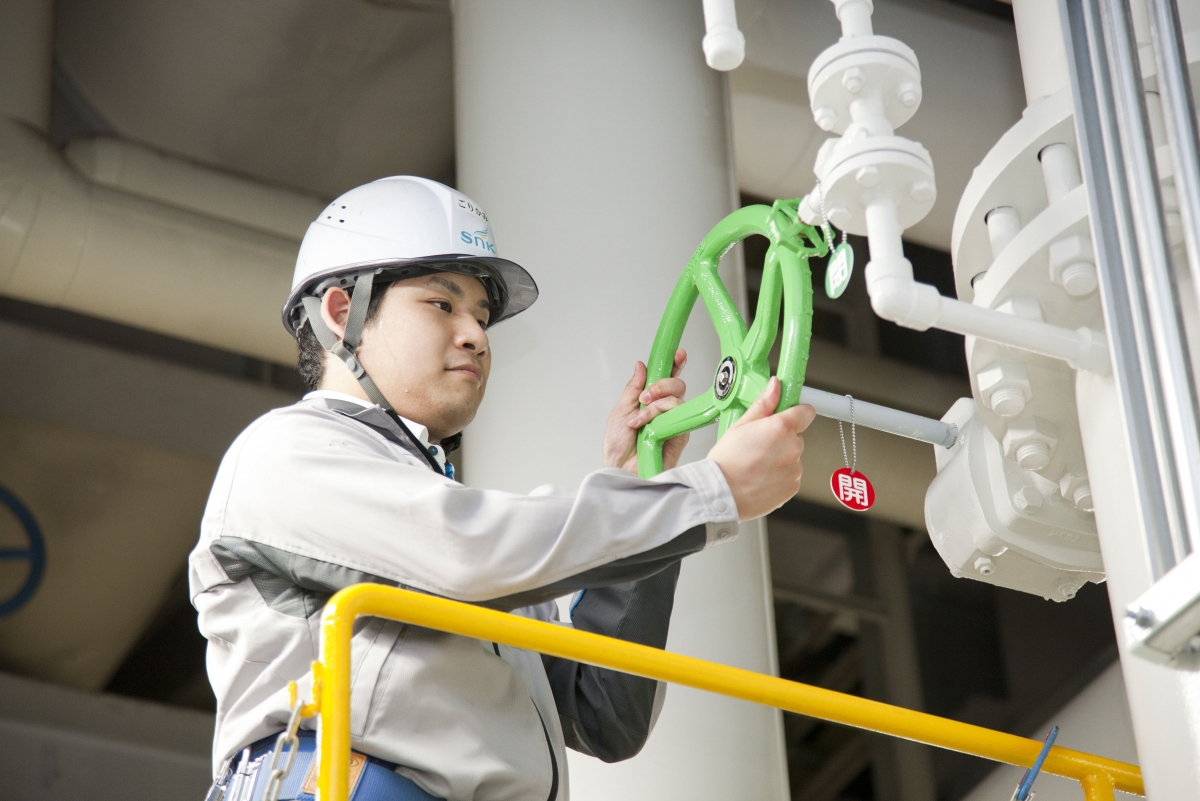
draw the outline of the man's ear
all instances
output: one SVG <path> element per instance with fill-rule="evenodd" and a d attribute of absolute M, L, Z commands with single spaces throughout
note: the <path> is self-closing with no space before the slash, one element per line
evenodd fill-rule
<path fill-rule="evenodd" d="M 325 323 L 329 328 L 339 339 L 343 338 L 351 301 L 349 294 L 343 289 L 339 287 L 332 287 L 323 295 L 321 303 L 321 314 Z"/>

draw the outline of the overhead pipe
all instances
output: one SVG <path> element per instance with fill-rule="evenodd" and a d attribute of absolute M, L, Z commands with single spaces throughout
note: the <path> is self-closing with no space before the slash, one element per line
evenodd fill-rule
<path fill-rule="evenodd" d="M 295 344 L 278 323 L 278 305 L 288 292 L 299 241 L 173 205 L 105 187 L 78 172 L 38 133 L 12 118 L 0 118 L 0 294 L 43 305 L 66 309 L 278 363 L 295 363 Z"/>

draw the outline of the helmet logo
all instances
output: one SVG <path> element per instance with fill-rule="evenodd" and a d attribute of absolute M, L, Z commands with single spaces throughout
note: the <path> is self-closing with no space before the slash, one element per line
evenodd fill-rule
<path fill-rule="evenodd" d="M 487 229 L 477 230 L 472 233 L 464 230 L 460 232 L 460 236 L 463 242 L 467 243 L 486 250 L 491 253 L 495 254 L 495 246 L 488 240 L 490 233 Z"/>

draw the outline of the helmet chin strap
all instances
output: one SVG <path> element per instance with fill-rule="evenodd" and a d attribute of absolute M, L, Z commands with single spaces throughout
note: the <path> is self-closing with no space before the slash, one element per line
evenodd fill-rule
<path fill-rule="evenodd" d="M 343 337 L 339 339 L 321 317 L 321 300 L 311 296 L 304 297 L 302 301 L 308 321 L 317 339 L 324 348 L 339 358 L 348 368 L 370 400 L 390 412 L 395 410 L 367 373 L 356 356 L 356 350 L 360 343 L 372 292 L 374 272 L 366 272 L 357 277 L 351 295 L 351 300 Z"/>
<path fill-rule="evenodd" d="M 324 348 L 342 360 L 370 400 L 384 409 L 398 424 L 413 443 L 419 448 L 436 471 L 442 472 L 442 468 L 424 449 L 365 370 L 356 355 L 356 350 L 360 343 L 373 288 L 374 272 L 366 272 L 357 277 L 351 295 L 351 300 L 343 336 L 340 340 L 321 317 L 321 300 L 308 295 L 302 299 L 308 321 L 317 339 Z M 448 453 L 458 449 L 462 435 L 456 435 L 441 442 L 443 449 Z"/>

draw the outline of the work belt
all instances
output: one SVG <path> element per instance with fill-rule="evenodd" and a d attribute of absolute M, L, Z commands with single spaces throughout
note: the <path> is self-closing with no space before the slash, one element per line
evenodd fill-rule
<path fill-rule="evenodd" d="M 218 778 L 204 801 L 263 801 L 270 775 L 268 766 L 277 738 L 277 734 L 262 739 L 244 749 L 225 763 Z M 429 794 L 410 779 L 396 772 L 396 764 L 352 751 L 349 777 L 351 801 L 444 801 Z M 293 764 L 279 787 L 278 801 L 314 801 L 317 787 L 316 740 L 314 731 L 301 730 L 296 733 L 299 740 Z"/>

